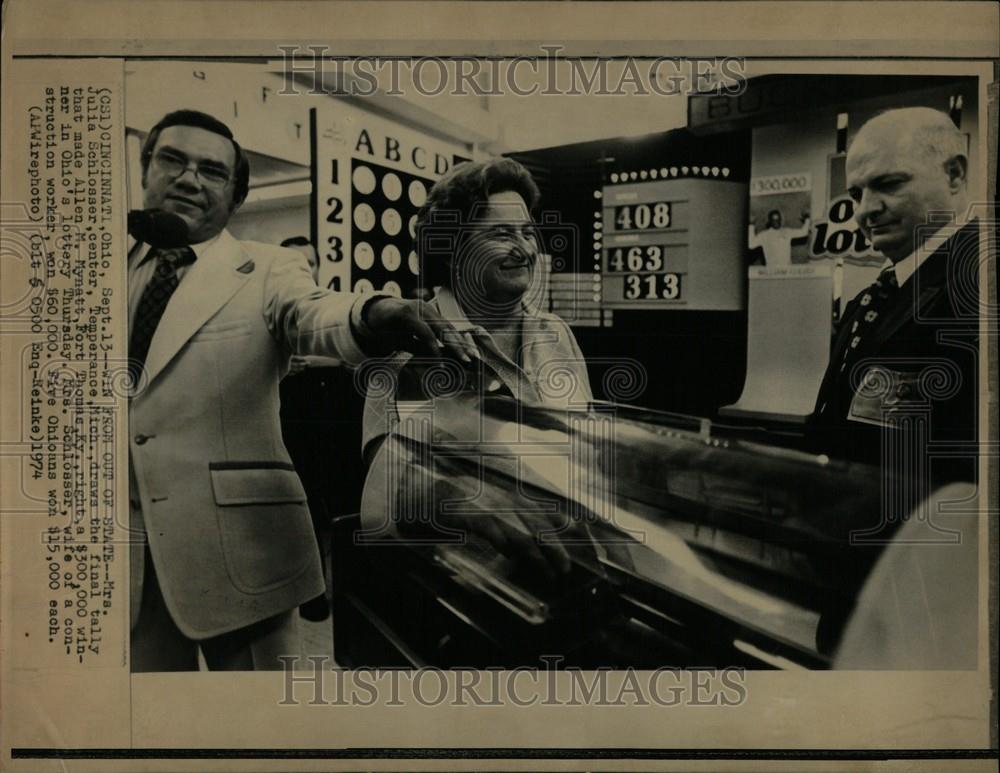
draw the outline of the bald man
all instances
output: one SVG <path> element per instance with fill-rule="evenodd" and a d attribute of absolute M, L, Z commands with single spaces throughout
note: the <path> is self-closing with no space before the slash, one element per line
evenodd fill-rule
<path fill-rule="evenodd" d="M 974 478 L 975 464 L 970 456 L 976 437 L 979 242 L 977 223 L 965 223 L 968 208 L 966 139 L 946 114 L 930 108 L 907 108 L 883 112 L 862 126 L 850 146 L 846 165 L 848 192 L 856 204 L 855 219 L 873 245 L 887 260 L 877 281 L 860 293 L 845 309 L 811 420 L 815 450 L 837 457 L 884 465 L 904 478 L 918 481 L 925 494 L 931 483 Z"/>

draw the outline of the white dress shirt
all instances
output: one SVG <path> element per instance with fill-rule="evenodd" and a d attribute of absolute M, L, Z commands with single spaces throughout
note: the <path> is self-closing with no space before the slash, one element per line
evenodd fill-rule
<path fill-rule="evenodd" d="M 966 223 L 966 219 L 960 219 L 953 223 L 947 224 L 925 240 L 916 250 L 895 264 L 888 260 L 882 266 L 883 270 L 892 265 L 896 276 L 898 286 L 902 287 L 911 278 L 918 268 Z"/>
<path fill-rule="evenodd" d="M 129 330 L 132 329 L 139 302 L 146 287 L 154 274 L 157 262 L 151 255 L 153 249 L 149 244 L 134 242 L 131 246 L 129 252 L 138 247 L 140 253 L 134 260 L 130 261 L 128 273 L 128 318 Z M 219 233 L 210 239 L 191 246 L 198 260 L 211 259 L 212 247 L 218 242 Z M 178 285 L 190 267 L 189 264 L 177 268 Z"/>

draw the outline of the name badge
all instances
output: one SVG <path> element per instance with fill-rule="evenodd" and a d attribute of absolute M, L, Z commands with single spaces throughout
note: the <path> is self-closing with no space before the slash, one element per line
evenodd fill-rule
<path fill-rule="evenodd" d="M 897 371 L 886 367 L 880 366 L 868 370 L 854 395 L 847 416 L 848 420 L 881 427 L 898 427 L 900 419 L 905 416 L 924 415 L 929 411 L 930 403 L 922 393 L 919 383 L 919 374 L 911 371 Z"/>

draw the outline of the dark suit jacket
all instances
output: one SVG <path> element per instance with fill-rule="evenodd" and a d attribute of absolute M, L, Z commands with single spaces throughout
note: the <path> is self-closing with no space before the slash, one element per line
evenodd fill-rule
<path fill-rule="evenodd" d="M 975 479 L 974 444 L 976 439 L 979 329 L 978 308 L 979 237 L 977 221 L 964 226 L 928 257 L 881 312 L 874 328 L 863 338 L 855 366 L 840 374 L 842 356 L 852 337 L 852 324 L 868 311 L 859 303 L 864 291 L 847 305 L 839 325 L 830 362 L 821 386 L 811 424 L 812 449 L 836 457 L 877 464 L 882 461 L 883 432 L 899 455 L 889 462 L 894 470 L 906 477 L 917 471 L 918 457 L 906 457 L 903 446 L 918 450 L 919 459 L 930 460 L 929 474 L 936 485 L 950 480 Z M 882 415 L 884 425 L 864 421 Z M 867 377 L 868 387 L 860 386 Z"/>

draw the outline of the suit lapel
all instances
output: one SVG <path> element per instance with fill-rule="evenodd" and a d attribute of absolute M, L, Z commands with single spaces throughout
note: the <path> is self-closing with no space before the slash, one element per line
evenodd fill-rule
<path fill-rule="evenodd" d="M 866 352 L 878 352 L 907 324 L 913 321 L 917 310 L 926 311 L 938 302 L 941 296 L 948 291 L 949 255 L 957 250 L 955 241 L 978 237 L 978 224 L 974 221 L 966 225 L 930 255 L 902 288 L 896 302 L 883 312 L 883 318 L 871 333 L 871 340 L 866 342 L 865 348 Z M 856 297 L 845 309 L 842 325 L 836 339 L 828 368 L 825 374 L 817 399 L 817 412 L 822 405 L 832 406 L 836 397 L 835 390 L 848 384 L 839 371 L 839 364 L 851 338 L 850 324 L 861 315 L 862 310 Z M 913 297 L 919 291 L 919 297 Z"/>
<path fill-rule="evenodd" d="M 240 243 L 224 230 L 218 242 L 193 264 L 183 278 L 168 305 L 153 337 L 146 361 L 147 376 L 150 384 L 187 342 L 250 278 L 249 273 L 242 273 L 236 270 L 248 260 Z"/>
<path fill-rule="evenodd" d="M 881 324 L 877 325 L 870 343 L 873 350 L 879 351 L 887 341 L 891 340 L 903 326 L 913 321 L 918 309 L 927 309 L 939 295 L 947 290 L 945 272 L 947 260 L 947 254 L 943 246 L 926 260 L 903 287 L 898 298 L 884 314 Z"/>
<path fill-rule="evenodd" d="M 845 350 L 852 335 L 851 330 L 852 323 L 859 317 L 859 305 L 856 298 L 848 303 L 838 324 L 838 330 L 835 337 L 827 367 L 817 395 L 815 415 L 822 413 L 821 407 L 825 405 L 831 405 L 834 399 L 834 390 L 841 382 L 840 364 L 844 357 Z"/>
<path fill-rule="evenodd" d="M 144 254 L 148 245 L 129 236 L 128 239 L 127 262 L 127 267 L 130 271 L 134 261 L 138 259 L 140 255 Z"/>

